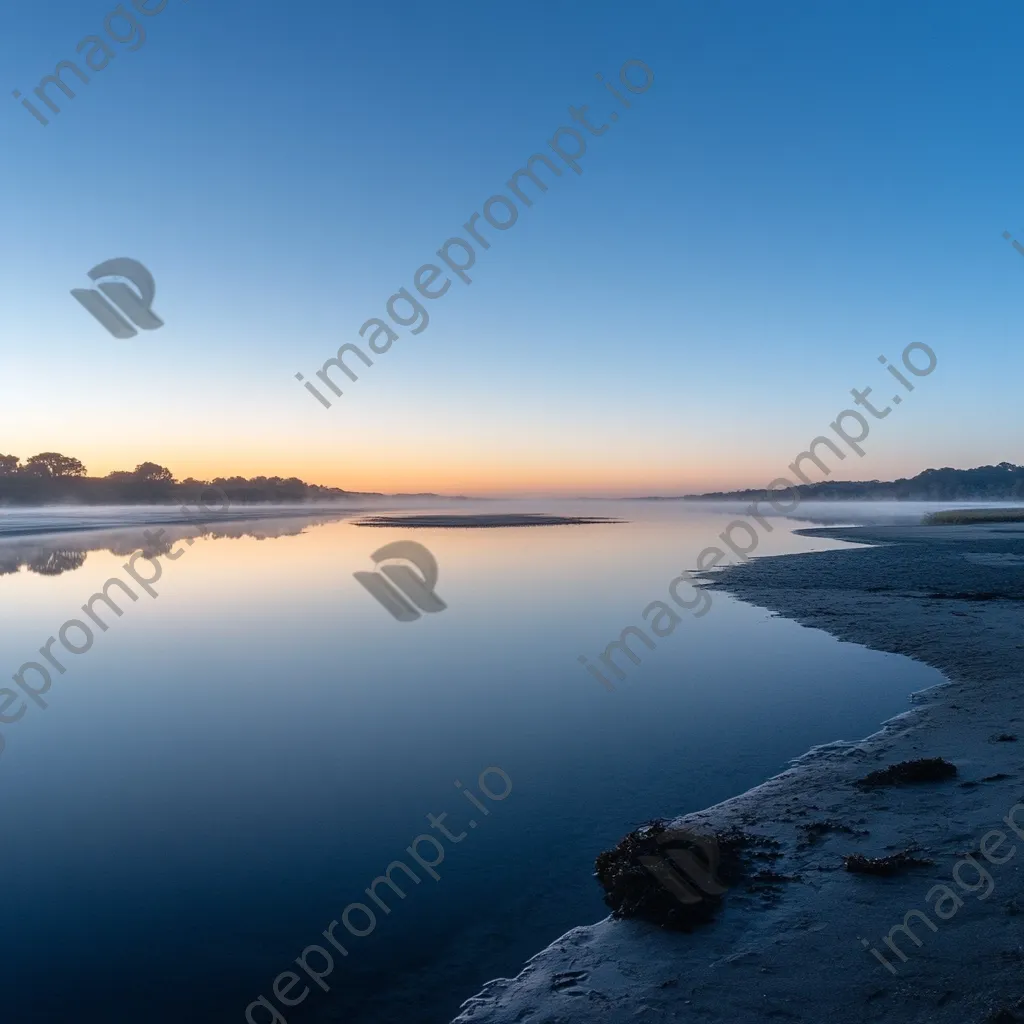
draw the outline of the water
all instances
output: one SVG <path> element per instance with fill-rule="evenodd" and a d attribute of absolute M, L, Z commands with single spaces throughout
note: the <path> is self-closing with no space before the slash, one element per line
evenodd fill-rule
<path fill-rule="evenodd" d="M 571 927 L 606 915 L 591 869 L 596 854 L 644 819 L 701 808 L 758 784 L 816 743 L 861 737 L 907 707 L 907 695 L 942 680 L 927 666 L 839 642 L 716 593 L 702 619 L 689 615 L 609 692 L 576 662 L 581 653 L 593 660 L 653 600 L 668 600 L 668 584 L 736 515 L 723 509 L 673 503 L 503 503 L 485 508 L 622 516 L 628 524 L 496 530 L 370 530 L 343 519 L 309 524 L 267 522 L 223 528 L 229 537 L 200 539 L 164 564 L 155 599 L 140 593 L 81 656 L 53 649 L 67 670 L 18 722 L 2 725 L 0 816 L 5 885 L 0 944 L 6 1020 L 34 1022 L 242 1022 L 248 1005 L 262 994 L 285 1021 L 446 1022 L 485 980 L 517 973 L 523 960 Z M 33 562 L 53 575 L 21 570 L 0 576 L 4 616 L 0 656 L 7 680 L 111 576 L 119 576 L 139 536 L 122 532 L 48 538 L 63 560 Z M 353 578 L 377 547 L 400 538 L 424 543 L 438 559 L 444 612 L 396 623 Z M 377 910 L 373 933 L 359 938 L 336 926 L 335 970 L 293 1009 L 274 996 L 272 982 L 303 952 L 353 901 Z M 792 524 L 776 518 L 757 555 L 837 546 L 836 542 L 793 536 Z M 378 885 L 387 914 L 364 891 L 396 858 L 417 869 L 419 884 L 394 871 L 406 898 Z M 434 881 L 405 850 L 420 833 L 437 837 L 445 854 Z M 487 800 L 477 778 L 494 765 L 512 781 L 507 797 Z M 875 513 L 864 505 L 826 510 L 833 519 L 862 519 Z M 506 786 L 493 771 L 483 783 L 501 797 Z M 442 814 L 450 836 L 450 842 L 425 817 Z M 475 793 L 487 815 L 468 800 L 456 780 Z M 357 908 L 349 920 L 358 931 L 369 923 Z M 424 840 L 416 847 L 426 860 L 437 854 Z M 258 1007 L 256 1023 L 276 1019 Z"/>

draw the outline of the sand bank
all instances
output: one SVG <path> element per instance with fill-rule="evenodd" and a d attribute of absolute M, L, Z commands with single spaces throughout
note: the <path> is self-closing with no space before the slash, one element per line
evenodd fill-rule
<path fill-rule="evenodd" d="M 772 883 L 733 886 L 714 922 L 689 933 L 664 931 L 644 922 L 609 919 L 573 930 L 534 957 L 517 978 L 492 982 L 465 1003 L 457 1024 L 670 1022 L 928 1022 L 932 1024 L 1008 1024 L 1024 1016 L 1024 824 L 1024 767 L 1024 525 L 836 528 L 800 532 L 874 545 L 759 559 L 714 573 L 708 585 L 847 641 L 919 659 L 942 671 L 950 682 L 914 696 L 910 709 L 861 742 L 831 744 L 809 752 L 784 773 L 731 800 L 672 822 L 678 826 L 741 830 L 777 841 Z M 853 784 L 870 772 L 908 759 L 942 757 L 958 766 L 955 779 L 895 788 L 864 789 Z M 844 871 L 845 855 L 884 856 L 908 849 L 929 863 L 887 878 Z M 968 854 L 988 874 L 991 885 L 965 865 Z M 863 945 L 861 939 L 886 956 L 888 967 Z M 935 890 L 939 885 L 953 893 L 960 905 Z M 1006 836 L 996 851 L 992 829 Z M 884 943 L 891 936 L 901 956 Z"/>
<path fill-rule="evenodd" d="M 442 514 L 420 515 L 386 515 L 365 517 L 355 522 L 355 526 L 372 527 L 431 528 L 500 528 L 569 525 L 588 525 L 623 522 L 622 520 L 605 517 L 585 517 L 552 515 L 537 513 L 504 513 L 500 514 Z"/>

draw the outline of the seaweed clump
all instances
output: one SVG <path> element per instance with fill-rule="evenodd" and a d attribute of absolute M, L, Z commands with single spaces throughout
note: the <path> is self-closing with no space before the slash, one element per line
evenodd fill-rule
<path fill-rule="evenodd" d="M 867 776 L 854 783 L 861 788 L 874 788 L 942 781 L 955 777 L 958 773 L 957 767 L 945 759 L 938 758 L 924 758 L 909 760 L 891 765 L 886 768 L 870 772 Z"/>
<path fill-rule="evenodd" d="M 803 832 L 804 836 L 799 845 L 808 846 L 817 844 L 827 835 L 834 832 L 850 835 L 867 835 L 868 831 L 853 828 L 831 819 L 811 822 L 797 825 L 797 828 Z"/>
<path fill-rule="evenodd" d="M 778 857 L 776 853 L 750 852 L 757 848 L 778 847 L 774 840 L 733 829 L 718 832 L 681 828 L 667 829 L 665 819 L 655 819 L 630 832 L 612 849 L 599 854 L 595 862 L 595 876 L 605 891 L 605 901 L 616 918 L 641 918 L 668 929 L 689 931 L 695 926 L 709 921 L 717 912 L 728 889 L 747 878 L 750 873 L 749 857 Z"/>
<path fill-rule="evenodd" d="M 912 850 L 905 850 L 883 857 L 871 858 L 858 853 L 844 856 L 844 866 L 847 871 L 853 873 L 881 876 L 892 876 L 917 867 L 929 866 L 934 864 L 933 860 L 913 856 Z"/>

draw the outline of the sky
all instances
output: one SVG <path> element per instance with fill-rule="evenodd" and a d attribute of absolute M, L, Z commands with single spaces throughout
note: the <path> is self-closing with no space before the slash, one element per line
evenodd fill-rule
<path fill-rule="evenodd" d="M 123 18 L 104 30 L 112 0 L 51 0 L 46 5 L 6 4 L 0 16 L 3 232 L 0 236 L 0 451 L 22 457 L 53 449 L 82 459 L 92 476 L 154 460 L 183 477 L 278 475 L 357 490 L 478 494 L 667 494 L 768 484 L 852 402 L 851 387 L 905 399 L 834 472 L 833 479 L 891 479 L 934 466 L 1024 462 L 1023 260 L 1001 233 L 1024 239 L 1024 142 L 1018 48 L 1024 13 L 1014 2 L 695 2 L 391 3 L 171 0 L 153 16 L 132 12 L 147 36 L 140 45 Z M 505 231 L 477 221 L 490 249 L 477 245 L 469 284 L 444 268 L 451 285 L 440 298 L 420 299 L 431 319 L 419 334 L 397 326 L 398 340 L 349 380 L 327 409 L 302 387 L 344 343 L 367 344 L 358 333 L 416 273 L 485 204 L 534 153 L 545 153 L 563 171 L 534 200 Z M 121 256 L 141 261 L 154 275 L 161 328 L 115 339 L 71 296 L 97 264 Z M 44 126 L 19 104 L 47 74 L 89 34 L 105 36 L 114 56 L 68 99 L 51 88 L 61 110 Z M 937 366 L 909 392 L 884 370 L 913 342 L 934 350 Z M 587 144 L 576 174 L 548 145 L 560 127 L 576 127 Z M 629 60 L 647 65 L 654 80 L 641 94 L 625 91 L 619 71 Z M 568 112 L 585 104 L 601 135 L 589 135 Z"/>

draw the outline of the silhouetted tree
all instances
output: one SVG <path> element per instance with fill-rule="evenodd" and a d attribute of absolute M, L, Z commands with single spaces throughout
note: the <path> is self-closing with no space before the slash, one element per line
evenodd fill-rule
<path fill-rule="evenodd" d="M 174 478 L 172 472 L 168 469 L 152 462 L 144 462 L 136 467 L 132 475 L 135 479 L 158 483 L 173 483 Z"/>
<path fill-rule="evenodd" d="M 50 478 L 85 477 L 86 469 L 83 463 L 78 459 L 53 452 L 45 452 L 30 457 L 21 471 L 28 475 Z"/>
<path fill-rule="evenodd" d="M 19 457 L 10 455 L 0 455 L 0 476 L 11 476 L 16 474 L 19 469 Z"/>

